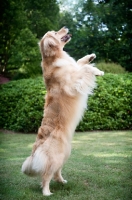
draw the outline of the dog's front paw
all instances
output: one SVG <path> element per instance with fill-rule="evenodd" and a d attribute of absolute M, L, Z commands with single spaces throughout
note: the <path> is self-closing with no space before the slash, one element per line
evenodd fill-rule
<path fill-rule="evenodd" d="M 97 56 L 93 53 L 91 54 L 90 55 L 89 62 L 92 62 L 96 57 Z"/>
<path fill-rule="evenodd" d="M 103 71 L 99 71 L 96 75 L 97 76 L 103 76 L 104 74 L 104 72 Z"/>
<path fill-rule="evenodd" d="M 96 58 L 96 54 L 92 53 L 91 56 L 92 57 L 94 58 L 92 59 Z"/>

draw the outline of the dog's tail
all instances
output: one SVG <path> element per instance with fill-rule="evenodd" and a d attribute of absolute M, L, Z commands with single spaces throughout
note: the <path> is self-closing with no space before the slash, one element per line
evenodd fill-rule
<path fill-rule="evenodd" d="M 33 165 L 32 167 L 33 163 L 33 156 L 31 156 L 27 157 L 27 158 L 24 162 L 22 166 L 22 169 L 21 169 L 23 173 L 29 176 L 35 176 L 38 174 L 34 171 L 36 170 L 33 170 Z"/>
<path fill-rule="evenodd" d="M 39 147 L 31 156 L 27 157 L 27 158 L 24 162 L 22 166 L 22 172 L 29 176 L 33 176 L 31 177 L 39 175 L 41 175 L 39 174 L 44 173 L 46 164 L 47 162 L 47 157 L 44 153 L 41 147 Z"/>

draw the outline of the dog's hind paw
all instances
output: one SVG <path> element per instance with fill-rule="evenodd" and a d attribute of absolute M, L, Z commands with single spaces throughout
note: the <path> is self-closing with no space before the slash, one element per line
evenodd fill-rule
<path fill-rule="evenodd" d="M 61 183 L 65 184 L 69 181 L 65 180 L 62 180 L 64 181 Z"/>
<path fill-rule="evenodd" d="M 53 194 L 52 192 L 51 194 L 51 192 L 47 190 L 43 190 L 43 195 L 45 196 L 49 196 Z"/>
<path fill-rule="evenodd" d="M 50 193 L 45 193 L 43 192 L 44 197 L 45 196 L 49 196 L 53 194 L 54 193 L 48 192 Z"/>

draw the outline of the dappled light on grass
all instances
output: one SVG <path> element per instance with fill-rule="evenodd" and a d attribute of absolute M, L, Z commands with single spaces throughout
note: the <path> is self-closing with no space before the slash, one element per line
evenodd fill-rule
<path fill-rule="evenodd" d="M 31 143 L 26 146 L 31 149 L 33 147 L 33 143 Z"/>
<path fill-rule="evenodd" d="M 0 149 L 0 153 L 6 152 L 6 150 L 1 148 Z"/>
<path fill-rule="evenodd" d="M 105 158 L 114 157 L 112 158 L 117 157 L 121 157 L 124 158 L 129 157 L 131 156 L 126 154 L 120 153 L 112 153 L 108 154 L 102 153 L 97 153 L 93 155 L 95 156 L 93 157 L 107 157 Z"/>
<path fill-rule="evenodd" d="M 15 158 L 8 158 L 9 161 L 18 161 L 22 160 L 23 162 L 24 158 L 25 157 L 21 158 L 17 157 Z"/>

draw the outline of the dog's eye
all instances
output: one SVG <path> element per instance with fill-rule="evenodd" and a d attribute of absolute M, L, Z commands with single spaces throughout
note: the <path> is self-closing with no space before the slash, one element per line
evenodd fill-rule
<path fill-rule="evenodd" d="M 58 32 L 55 32 L 55 36 L 57 33 Z"/>

